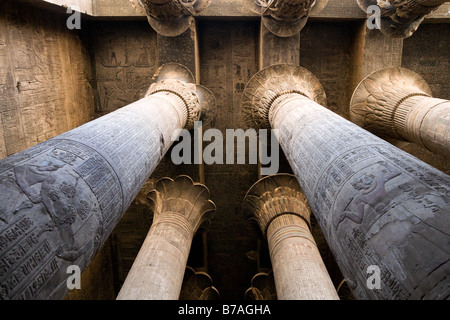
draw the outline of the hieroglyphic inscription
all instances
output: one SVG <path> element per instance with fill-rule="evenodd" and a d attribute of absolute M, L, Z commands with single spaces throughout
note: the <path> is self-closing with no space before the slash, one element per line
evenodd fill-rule
<path fill-rule="evenodd" d="M 426 297 L 436 298 L 443 294 L 440 290 L 430 291 L 425 282 L 430 282 L 432 288 L 445 279 L 441 276 L 449 270 L 448 254 L 443 249 L 448 244 L 449 236 L 445 231 L 450 227 L 450 222 L 445 213 L 449 210 L 450 177 L 332 113 L 328 110 L 300 97 L 301 103 L 296 107 L 294 102 L 279 109 L 273 125 L 281 132 L 281 143 L 318 220 L 345 276 L 356 285 L 352 293 L 361 298 L 413 299 Z M 366 270 L 369 265 L 378 265 L 382 271 L 382 290 L 369 290 L 365 285 L 367 277 Z M 426 259 L 416 252 L 428 252 Z"/>
<path fill-rule="evenodd" d="M 221 296 L 231 299 L 240 299 L 247 288 L 248 281 L 247 277 L 254 274 L 254 267 L 251 261 L 245 257 L 247 252 L 253 249 L 252 239 L 242 222 L 242 216 L 239 212 L 246 192 L 257 179 L 257 167 L 253 165 L 213 165 L 205 166 L 206 184 L 210 189 L 218 211 L 208 238 L 214 244 L 208 254 L 215 263 L 210 265 L 209 270 L 216 286 L 221 288 L 220 292 Z M 209 126 L 221 130 L 225 136 L 225 130 L 233 128 L 247 128 L 244 120 L 239 111 L 241 97 L 246 83 L 258 69 L 257 56 L 257 39 L 259 24 L 248 21 L 224 22 L 218 21 L 206 23 L 200 22 L 200 29 L 204 31 L 200 33 L 201 71 L 201 82 L 213 92 L 216 98 L 218 107 L 215 117 Z M 230 268 L 227 261 L 235 261 L 241 268 Z M 214 6 L 215 1 L 210 2 Z"/>
<path fill-rule="evenodd" d="M 88 80 L 90 76 L 90 67 L 89 58 L 78 37 L 64 28 L 65 23 L 60 23 L 55 19 L 49 19 L 51 13 L 12 1 L 3 1 L 0 5 L 0 92 L 2 98 L 0 104 L 0 158 L 16 153 L 44 141 L 84 123 L 92 119 L 94 113 L 93 106 L 93 94 Z"/>
<path fill-rule="evenodd" d="M 51 296 L 64 297 L 65 286 L 58 288 L 59 283 L 63 282 L 66 276 L 63 266 L 75 263 L 85 268 L 108 234 L 107 226 L 112 216 L 122 209 L 121 197 L 117 197 L 119 181 L 107 161 L 82 144 L 71 141 L 51 140 L 26 151 L 26 159 L 20 154 L 9 157 L 0 163 L 0 187 L 4 191 L 0 196 L 2 203 L 10 204 L 9 198 L 14 198 L 14 207 L 4 210 L 2 205 L 0 225 L 0 292 L 2 299 L 28 299 Z M 112 202 L 103 203 L 107 192 L 113 193 Z M 104 173 L 104 179 L 97 180 L 95 168 Z M 88 171 L 86 164 L 91 160 L 97 163 Z M 102 190 L 103 185 L 109 185 L 109 190 Z"/>

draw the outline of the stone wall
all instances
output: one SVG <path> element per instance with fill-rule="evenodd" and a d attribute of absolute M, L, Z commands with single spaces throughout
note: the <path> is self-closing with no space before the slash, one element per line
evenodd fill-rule
<path fill-rule="evenodd" d="M 14 154 L 76 127 L 92 119 L 94 114 L 93 92 L 90 83 L 92 74 L 88 52 L 76 32 L 67 29 L 64 17 L 56 17 L 50 12 L 18 4 L 11 1 L 3 1 L 0 6 L 0 158 Z"/>

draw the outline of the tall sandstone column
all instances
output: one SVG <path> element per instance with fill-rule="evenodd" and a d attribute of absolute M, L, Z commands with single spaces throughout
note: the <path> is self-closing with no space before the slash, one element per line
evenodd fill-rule
<path fill-rule="evenodd" d="M 261 179 L 251 187 L 244 200 L 244 205 L 257 221 L 264 235 L 268 241 L 277 295 L 279 300 L 335 300 L 339 299 L 336 291 L 323 262 L 319 251 L 310 230 L 310 207 L 294 175 L 279 174 Z"/>
<path fill-rule="evenodd" d="M 361 82 L 354 92 L 350 106 L 350 115 L 353 122 L 379 136 L 386 136 L 400 140 L 410 141 L 420 145 L 435 153 L 450 158 L 450 101 L 446 100 L 433 98 L 429 87 L 421 77 L 412 71 L 401 68 L 387 68 L 372 73 Z"/>
<path fill-rule="evenodd" d="M 63 299 L 67 291 L 68 266 L 76 266 L 84 270 L 116 225 L 156 166 L 164 156 L 179 129 L 193 127 L 193 123 L 199 119 L 202 103 L 196 92 L 202 90 L 194 84 L 192 74 L 181 65 L 171 64 L 163 67 L 145 98 L 52 139 L 0 161 L 0 299 Z"/>
<path fill-rule="evenodd" d="M 118 295 L 118 300 L 175 300 L 179 299 L 188 258 L 193 237 L 201 224 L 210 218 L 215 209 L 215 205 L 210 199 L 209 191 L 204 185 L 196 184 L 188 176 L 179 176 L 175 180 L 164 178 L 158 181 L 155 190 L 148 195 L 154 206 L 154 220 L 144 243 Z"/>
<path fill-rule="evenodd" d="M 310 72 L 300 67 L 277 65 L 262 70 L 249 82 L 244 92 L 242 106 L 249 124 L 255 127 L 270 127 L 277 130 L 280 143 L 343 274 L 346 278 L 356 299 L 443 299 L 449 296 L 448 279 L 450 272 L 449 232 L 450 224 L 450 177 L 323 107 L 326 101 L 322 86 Z"/>
<path fill-rule="evenodd" d="M 211 0 L 129 0 L 138 12 L 147 16 L 149 23 L 154 30 L 162 36 L 173 37 L 180 35 L 186 31 L 194 20 L 194 16 L 205 9 L 210 5 Z"/>

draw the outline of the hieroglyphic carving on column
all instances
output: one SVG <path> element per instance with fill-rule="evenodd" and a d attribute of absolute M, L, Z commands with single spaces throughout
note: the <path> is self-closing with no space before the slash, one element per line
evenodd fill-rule
<path fill-rule="evenodd" d="M 188 121 L 188 106 L 183 97 L 188 96 L 193 101 L 195 87 L 180 81 L 165 91 L 152 92 L 145 98 L 52 139 L 0 161 L 0 298 L 5 299 L 62 299 L 68 290 L 66 283 L 68 266 L 75 265 L 84 270 L 138 193 L 142 186 L 171 146 L 174 132 L 183 128 Z M 160 76 L 164 75 L 166 82 L 170 77 L 162 69 Z M 201 99 L 197 97 L 197 104 L 202 104 Z"/>
<path fill-rule="evenodd" d="M 185 32 L 190 26 L 193 21 L 195 15 L 207 8 L 209 5 L 211 0 L 130 0 L 137 11 L 147 16 L 150 24 L 155 31 L 164 36 L 173 37 L 177 36 Z"/>
<path fill-rule="evenodd" d="M 215 300 L 219 299 L 220 295 L 218 290 L 213 286 L 213 282 L 211 277 L 208 273 L 201 271 L 195 271 L 195 269 L 187 266 L 184 276 L 183 283 L 180 295 L 179 300 Z"/>
<path fill-rule="evenodd" d="M 425 81 L 417 74 L 407 69 L 401 68 L 387 68 L 372 73 L 361 82 L 355 90 L 350 105 L 350 115 L 353 122 L 366 129 L 378 135 L 417 143 L 433 152 L 450 157 L 450 101 L 431 97 L 431 91 Z"/>
<path fill-rule="evenodd" d="M 366 12 L 369 7 L 375 5 L 380 7 L 381 11 L 381 21 L 380 29 L 383 34 L 391 37 L 406 38 L 412 35 L 418 28 L 426 16 L 433 11 L 446 2 L 446 0 L 357 0 L 359 6 Z"/>
<path fill-rule="evenodd" d="M 448 213 L 450 209 L 450 177 L 332 112 L 303 95 L 292 93 L 280 97 L 269 106 L 271 127 L 278 130 L 278 139 L 303 190 L 341 270 L 348 282 L 355 297 L 361 299 L 445 299 L 448 295 L 448 280 L 446 275 L 450 273 L 450 264 L 448 251 L 450 220 Z M 374 289 L 367 286 L 369 267 L 378 267 L 380 271 L 380 289 Z M 260 77 L 255 76 L 255 82 L 266 83 Z M 252 93 L 256 84 L 248 83 Z"/>
<path fill-rule="evenodd" d="M 253 185 L 245 196 L 244 205 L 247 212 L 255 218 L 268 242 L 273 271 L 278 299 L 287 300 L 338 299 L 337 293 L 324 264 L 314 239 L 311 233 L 310 218 L 311 211 L 308 202 L 299 185 L 294 175 L 284 174 L 278 174 L 263 178 Z"/>
<path fill-rule="evenodd" d="M 148 196 L 153 212 L 153 222 L 146 239 L 122 287 L 117 300 L 152 300 L 179 299 L 187 262 L 193 237 L 201 225 L 211 219 L 216 209 L 215 205 L 210 199 L 210 194 L 208 188 L 202 184 L 196 183 L 188 176 L 180 176 L 175 179 L 163 178 L 158 181 L 155 188 Z"/>
<path fill-rule="evenodd" d="M 254 3 L 254 8 L 261 13 L 263 23 L 271 32 L 280 37 L 289 37 L 299 33 L 307 23 L 308 17 L 311 11 L 318 13 L 325 7 L 329 0 L 252 0 Z"/>
<path fill-rule="evenodd" d="M 276 300 L 277 298 L 275 284 L 272 271 L 271 273 L 264 272 L 260 272 L 254 276 L 251 281 L 251 287 L 246 291 L 244 296 L 245 300 Z"/>

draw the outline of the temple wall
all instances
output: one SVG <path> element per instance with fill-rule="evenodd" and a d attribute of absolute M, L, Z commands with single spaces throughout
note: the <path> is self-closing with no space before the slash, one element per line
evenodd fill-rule
<path fill-rule="evenodd" d="M 92 74 L 88 50 L 76 32 L 68 29 L 64 17 L 57 17 L 51 12 L 22 5 L 14 4 L 11 0 L 0 3 L 0 158 L 14 154 L 76 127 L 93 119 L 94 113 L 93 91 L 91 86 Z"/>

